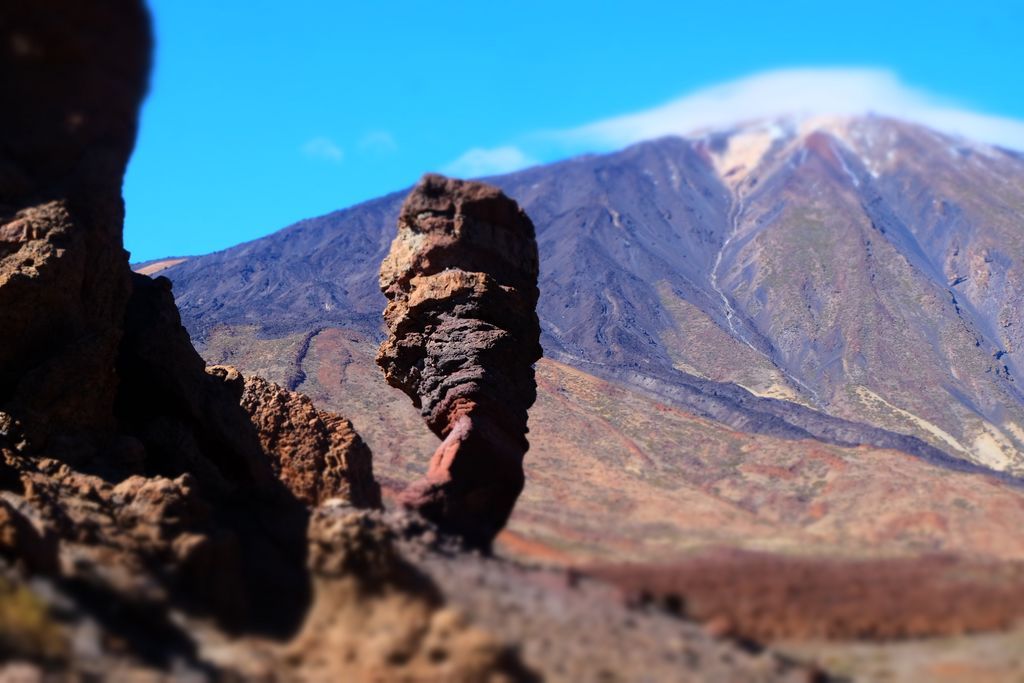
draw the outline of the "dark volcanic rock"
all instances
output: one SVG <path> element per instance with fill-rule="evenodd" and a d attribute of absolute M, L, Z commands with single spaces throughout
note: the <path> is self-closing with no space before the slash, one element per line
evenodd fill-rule
<path fill-rule="evenodd" d="M 33 444 L 58 446 L 62 436 L 97 438 L 111 433 L 117 380 L 113 367 L 130 287 L 128 269 L 121 239 L 123 205 L 120 194 L 122 176 L 135 139 L 137 108 L 147 85 L 150 39 L 148 15 L 136 0 L 116 0 L 94 7 L 71 1 L 48 0 L 44 2 L 4 3 L 0 11 L 0 73 L 3 79 L 4 105 L 0 110 L 0 327 L 0 410 L 16 418 Z"/>
<path fill-rule="evenodd" d="M 0 420 L 1 554 L 28 572 L 52 574 L 113 605 L 140 604 L 158 612 L 172 604 L 211 614 L 227 625 L 280 632 L 295 628 L 309 600 L 310 582 L 305 564 L 307 508 L 274 474 L 286 453 L 334 496 L 352 491 L 355 502 L 374 502 L 366 449 L 351 432 L 332 432 L 342 419 L 324 414 L 295 434 L 285 434 L 295 423 L 268 424 L 267 411 L 291 408 L 258 398 L 249 402 L 254 418 L 241 406 L 242 381 L 225 373 L 208 373 L 182 325 L 167 280 L 132 275 L 122 243 L 122 178 L 134 141 L 138 110 L 146 88 L 151 42 L 148 14 L 140 0 L 87 3 L 49 0 L 31 3 L 5 3 L 0 10 L 0 67 L 6 99 L 0 113 Z M 350 486 L 347 474 L 359 471 L 360 483 Z"/>
<path fill-rule="evenodd" d="M 149 471 L 171 474 L 202 468 L 207 485 L 222 491 L 242 485 L 254 490 L 271 491 L 278 484 L 257 439 L 246 412 L 240 409 L 241 382 L 232 383 L 225 374 L 207 374 L 205 363 L 192 346 L 174 304 L 169 280 L 132 274 L 133 291 L 125 316 L 124 335 L 117 366 L 121 378 L 116 409 L 122 431 L 140 439 L 149 454 L 145 464 Z"/>
<path fill-rule="evenodd" d="M 376 357 L 389 383 L 410 395 L 432 431 L 444 440 L 432 457 L 427 476 L 404 491 L 403 501 L 449 529 L 456 530 L 472 543 L 487 546 L 505 523 L 523 486 L 522 459 L 529 445 L 525 437 L 528 410 L 537 396 L 532 364 L 541 357 L 539 324 L 536 316 L 538 261 L 533 225 L 516 203 L 491 186 L 426 175 L 405 201 L 398 222 L 398 235 L 381 267 L 380 285 L 389 301 L 384 316 L 390 333 Z"/>
<path fill-rule="evenodd" d="M 263 426 L 241 406 L 243 378 L 214 370 L 208 373 L 180 322 L 167 279 L 132 275 L 133 291 L 125 314 L 124 333 L 116 368 L 121 379 L 114 411 L 122 434 L 112 444 L 78 466 L 116 481 L 127 474 L 173 478 L 189 477 L 196 496 L 209 511 L 193 532 L 206 537 L 202 543 L 217 539 L 230 549 L 172 586 L 201 609 L 222 604 L 213 598 L 236 594 L 228 610 L 215 608 L 215 613 L 232 626 L 260 622 L 262 627 L 287 630 L 297 622 L 310 593 L 305 568 L 305 532 L 307 513 L 305 506 L 275 475 L 273 455 L 263 450 Z M 231 590 L 207 592 L 219 582 Z M 255 598 L 266 594 L 273 596 L 269 601 Z M 173 568 L 175 561 L 164 559 Z"/>

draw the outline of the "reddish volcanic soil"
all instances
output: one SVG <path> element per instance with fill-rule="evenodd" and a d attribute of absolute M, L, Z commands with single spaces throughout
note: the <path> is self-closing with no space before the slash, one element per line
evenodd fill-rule
<path fill-rule="evenodd" d="M 992 477 L 939 469 L 916 457 L 898 451 L 868 447 L 846 448 L 810 440 L 794 440 L 739 432 L 547 358 L 537 364 L 538 400 L 531 412 L 526 488 L 508 527 L 497 539 L 497 552 L 536 563 L 573 567 L 616 583 L 624 599 L 671 611 L 701 623 L 711 634 L 773 645 L 824 668 L 853 672 L 851 681 L 883 659 L 874 681 L 901 670 L 899 681 L 940 680 L 928 662 L 943 662 L 943 680 L 973 681 L 972 676 L 945 676 L 958 667 L 973 671 L 998 659 L 1000 674 L 1020 670 L 1000 639 L 1015 639 L 1016 630 L 997 634 L 1024 617 L 1024 491 Z M 431 452 L 438 440 L 423 429 L 418 414 L 401 393 L 387 387 L 372 364 L 373 341 L 352 330 L 325 328 L 303 345 L 303 337 L 259 338 L 249 327 L 219 328 L 205 352 L 210 360 L 235 363 L 274 378 L 302 377 L 299 387 L 321 405 L 349 416 L 374 452 L 374 468 L 387 496 L 422 473 L 422 454 Z M 1012 676 L 985 680 L 1016 681 Z"/>
<path fill-rule="evenodd" d="M 868 447 L 846 448 L 808 439 L 798 440 L 743 433 L 660 402 L 556 361 L 542 359 L 537 365 L 538 399 L 530 414 L 530 449 L 526 456 L 527 485 L 499 545 L 502 552 L 539 561 L 594 564 L 620 562 L 664 563 L 682 559 L 708 548 L 731 547 L 789 555 L 834 554 L 855 558 L 925 554 L 950 554 L 1024 561 L 1024 491 L 992 477 L 938 469 L 921 459 L 898 451 Z M 386 497 L 422 475 L 424 454 L 432 453 L 440 440 L 424 429 L 417 411 L 400 391 L 388 387 L 373 362 L 374 341 L 353 330 L 326 328 L 309 337 L 260 338 L 250 327 L 216 329 L 204 352 L 210 362 L 231 364 L 304 392 L 320 407 L 347 416 L 373 451 L 374 471 Z"/>
<path fill-rule="evenodd" d="M 949 556 L 929 556 L 843 561 L 829 558 L 793 557 L 722 550 L 668 566 L 622 565 L 589 568 L 586 572 L 617 584 L 632 603 L 655 603 L 670 611 L 702 623 L 714 634 L 764 642 L 792 639 L 847 639 L 886 640 L 946 636 L 1007 629 L 1024 617 L 1024 564 L 965 559 Z"/>

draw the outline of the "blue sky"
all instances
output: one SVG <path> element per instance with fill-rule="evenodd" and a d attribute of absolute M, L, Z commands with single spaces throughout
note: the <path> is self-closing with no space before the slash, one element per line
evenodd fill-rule
<path fill-rule="evenodd" d="M 373 2 L 230 0 L 150 0 L 157 36 L 156 67 L 136 149 L 126 179 L 126 245 L 135 260 L 206 253 L 267 234 L 303 218 L 318 215 L 410 185 L 425 171 L 438 170 L 466 176 L 499 172 L 582 152 L 610 150 L 639 139 L 796 108 L 871 109 L 919 120 L 991 142 L 1024 148 L 1024 2 L 652 2 L 645 0 L 622 2 Z"/>

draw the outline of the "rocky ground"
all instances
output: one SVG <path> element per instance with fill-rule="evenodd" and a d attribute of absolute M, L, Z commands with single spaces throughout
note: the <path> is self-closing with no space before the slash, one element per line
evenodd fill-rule
<path fill-rule="evenodd" d="M 279 681 L 388 680 L 433 681 L 828 681 L 824 672 L 760 647 L 738 643 L 652 605 L 629 606 L 614 586 L 566 571 L 532 568 L 515 562 L 464 551 L 458 539 L 444 537 L 426 521 L 408 513 L 364 512 L 336 499 L 317 509 L 310 532 L 314 542 L 310 566 L 317 577 L 311 607 L 300 632 L 285 640 L 242 634 L 229 635 L 212 623 L 172 609 L 167 632 L 151 627 L 127 639 L 66 589 L 45 579 L 6 582 L 0 592 L 0 613 L 8 617 L 0 627 L 0 645 L 9 663 L 0 670 L 0 680 L 108 680 Z M 165 639 L 172 633 L 180 645 L 173 652 Z"/>
<path fill-rule="evenodd" d="M 653 605 L 628 606 L 622 593 L 611 584 L 586 578 L 577 573 L 528 568 L 507 560 L 479 557 L 469 561 L 457 555 L 413 550 L 418 565 L 450 594 L 452 603 L 475 617 L 475 621 L 490 632 L 517 645 L 522 662 L 549 681 L 794 681 L 826 681 L 825 674 L 813 667 L 802 665 L 773 651 L 727 639 Z"/>

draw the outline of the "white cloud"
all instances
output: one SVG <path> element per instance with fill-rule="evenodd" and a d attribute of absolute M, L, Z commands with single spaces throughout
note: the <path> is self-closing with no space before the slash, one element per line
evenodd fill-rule
<path fill-rule="evenodd" d="M 474 148 L 469 150 L 443 168 L 443 172 L 450 175 L 466 177 L 475 177 L 512 172 L 539 163 L 517 147 L 509 145 L 495 148 Z"/>
<path fill-rule="evenodd" d="M 344 158 L 344 153 L 343 149 L 330 139 L 326 137 L 315 137 L 303 144 L 301 151 L 307 158 L 330 162 L 334 164 L 340 164 Z"/>
<path fill-rule="evenodd" d="M 358 145 L 361 150 L 386 154 L 398 151 L 398 145 L 392 134 L 387 131 L 379 130 L 369 132 L 359 140 Z"/>
<path fill-rule="evenodd" d="M 972 112 L 925 91 L 906 85 L 893 72 L 877 69 L 837 68 L 805 68 L 765 72 L 697 91 L 651 109 L 596 122 L 573 129 L 539 135 L 576 148 L 616 148 L 639 141 L 667 135 L 685 135 L 701 129 L 726 127 L 747 120 L 790 115 L 832 114 L 849 115 L 873 113 L 920 123 L 938 130 L 982 142 L 1024 150 L 1024 121 Z"/>

